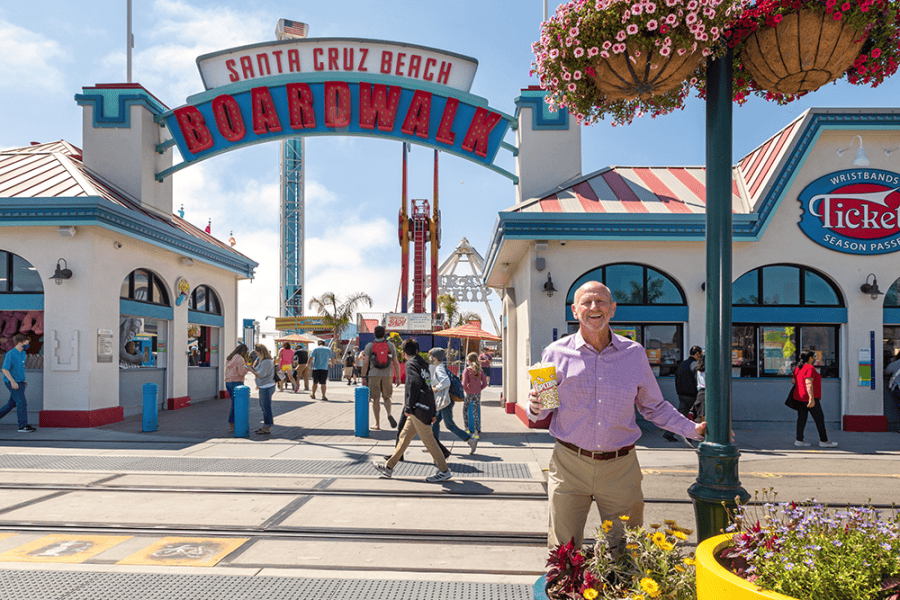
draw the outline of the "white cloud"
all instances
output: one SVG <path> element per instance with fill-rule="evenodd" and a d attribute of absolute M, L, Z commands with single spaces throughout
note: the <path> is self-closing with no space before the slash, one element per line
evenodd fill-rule
<path fill-rule="evenodd" d="M 59 43 L 40 34 L 15 25 L 0 18 L 0 56 L 5 57 L 0 63 L 0 93 L 10 93 L 14 89 L 17 94 L 40 93 L 60 93 L 65 89 L 63 72 L 61 66 L 69 61 L 68 55 Z"/>

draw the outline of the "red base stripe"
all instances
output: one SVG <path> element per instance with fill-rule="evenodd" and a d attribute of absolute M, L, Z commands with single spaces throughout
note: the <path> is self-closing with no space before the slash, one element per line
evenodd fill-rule
<path fill-rule="evenodd" d="M 850 432 L 887 432 L 889 420 L 887 416 L 879 415 L 844 415 L 842 430 Z"/>
<path fill-rule="evenodd" d="M 191 398 L 188 396 L 183 397 L 175 398 L 169 398 L 167 401 L 167 410 L 173 410 L 190 407 L 190 402 Z"/>
<path fill-rule="evenodd" d="M 46 410 L 39 411 L 39 427 L 44 428 L 90 428 L 123 421 L 124 417 L 124 409 L 120 406 L 88 411 Z"/>
<path fill-rule="evenodd" d="M 551 421 L 552 415 L 551 415 L 540 421 L 533 422 L 529 419 L 527 407 L 514 403 L 514 408 L 516 416 L 522 421 L 524 425 L 530 429 L 548 429 Z"/>

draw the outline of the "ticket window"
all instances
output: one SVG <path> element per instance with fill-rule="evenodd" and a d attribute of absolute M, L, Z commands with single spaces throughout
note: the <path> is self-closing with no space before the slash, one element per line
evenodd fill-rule
<path fill-rule="evenodd" d="M 219 340 L 220 328 L 193 324 L 189 326 L 188 344 L 189 360 L 189 366 L 198 367 L 218 367 L 218 362 Z"/>
<path fill-rule="evenodd" d="M 165 368 L 166 364 L 165 358 L 167 346 L 166 341 L 167 321 L 163 320 L 129 315 L 120 315 L 120 341 L 119 364 L 121 369 L 142 368 Z"/>

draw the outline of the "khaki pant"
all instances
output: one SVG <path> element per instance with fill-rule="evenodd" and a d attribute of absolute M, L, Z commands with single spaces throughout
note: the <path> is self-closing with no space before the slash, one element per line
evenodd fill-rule
<path fill-rule="evenodd" d="M 394 379 L 390 376 L 368 376 L 368 385 L 374 416 L 375 426 L 380 426 L 380 401 L 383 401 L 386 413 L 391 414 L 392 380 Z"/>
<path fill-rule="evenodd" d="M 404 426 L 400 433 L 398 443 L 393 454 L 388 460 L 386 464 L 388 468 L 393 468 L 398 463 L 400 458 L 406 450 L 416 435 L 420 438 L 431 455 L 438 469 L 442 472 L 447 471 L 448 467 L 445 459 L 432 433 L 431 425 L 423 423 L 421 420 L 414 416 L 408 416 Z"/>
<path fill-rule="evenodd" d="M 299 379 L 302 377 L 304 384 L 304 390 L 309 390 L 309 384 L 310 370 L 308 365 L 309 364 L 305 363 L 297 367 L 297 384 L 299 388 Z"/>
<path fill-rule="evenodd" d="M 579 454 L 557 443 L 554 449 L 549 466 L 548 493 L 550 507 L 548 545 L 551 549 L 574 538 L 576 547 L 580 547 L 583 542 L 585 525 L 592 501 L 596 504 L 602 520 L 612 521 L 614 527 L 606 536 L 612 546 L 617 546 L 623 535 L 623 525 L 618 516 L 628 516 L 628 526 L 639 526 L 643 524 L 643 497 L 641 487 L 642 475 L 635 449 L 625 456 L 610 460 L 600 461 Z"/>

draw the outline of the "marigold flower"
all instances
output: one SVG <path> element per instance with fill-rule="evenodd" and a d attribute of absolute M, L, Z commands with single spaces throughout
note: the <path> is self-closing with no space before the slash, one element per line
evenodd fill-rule
<path fill-rule="evenodd" d="M 640 580 L 640 586 L 643 592 L 651 597 L 656 597 L 660 594 L 660 589 L 658 583 L 651 578 L 646 577 Z"/>
<path fill-rule="evenodd" d="M 589 588 L 584 591 L 583 596 L 586 600 L 594 600 L 598 597 L 599 593 L 595 588 Z"/>
<path fill-rule="evenodd" d="M 601 527 L 605 533 L 608 533 L 613 527 L 613 522 L 609 520 L 605 520 L 601 523 Z"/>

